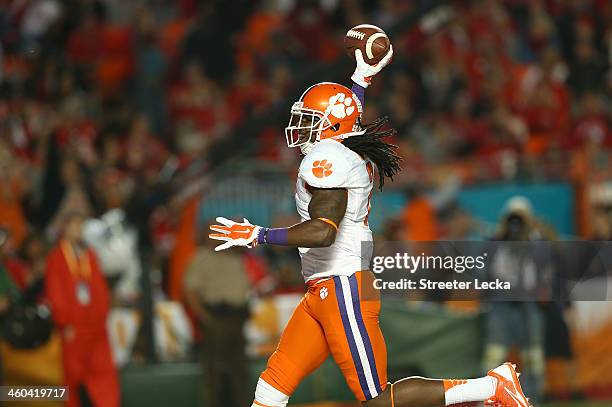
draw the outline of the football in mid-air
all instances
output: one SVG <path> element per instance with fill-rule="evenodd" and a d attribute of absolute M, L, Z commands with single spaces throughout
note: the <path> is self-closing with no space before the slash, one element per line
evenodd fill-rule
<path fill-rule="evenodd" d="M 360 24 L 348 30 L 344 39 L 345 50 L 349 56 L 353 59 L 355 58 L 355 50 L 360 49 L 364 59 L 368 64 L 376 64 L 384 57 L 389 50 L 391 44 L 389 38 L 383 30 L 376 26 L 368 24 Z"/>

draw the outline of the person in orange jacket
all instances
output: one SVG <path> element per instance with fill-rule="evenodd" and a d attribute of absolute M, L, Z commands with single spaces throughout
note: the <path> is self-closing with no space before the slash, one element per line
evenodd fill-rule
<path fill-rule="evenodd" d="M 87 397 L 94 405 L 102 407 L 115 407 L 120 405 L 120 392 L 117 372 L 113 359 L 107 333 L 106 322 L 109 309 L 109 290 L 94 251 L 86 246 L 81 238 L 84 216 L 78 213 L 71 213 L 66 216 L 62 237 L 48 255 L 46 266 L 45 288 L 53 319 L 62 339 L 64 380 L 69 389 L 69 399 L 66 406 L 77 407 L 81 405 L 82 398 Z"/>

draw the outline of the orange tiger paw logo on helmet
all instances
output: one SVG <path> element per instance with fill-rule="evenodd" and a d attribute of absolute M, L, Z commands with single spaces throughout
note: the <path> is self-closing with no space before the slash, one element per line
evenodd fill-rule
<path fill-rule="evenodd" d="M 328 164 L 327 160 L 318 160 L 313 162 L 313 166 L 312 171 L 316 178 L 323 178 L 329 176 L 333 173 L 332 167 L 332 163 L 330 161 Z"/>

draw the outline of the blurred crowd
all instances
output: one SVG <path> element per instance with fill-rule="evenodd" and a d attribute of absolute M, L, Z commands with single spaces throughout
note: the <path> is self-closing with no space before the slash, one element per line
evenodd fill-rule
<path fill-rule="evenodd" d="M 2 193 L 0 223 L 10 230 L 9 250 L 21 254 L 20 261 L 40 264 L 42 242 L 55 239 L 62 214 L 75 209 L 91 217 L 122 207 L 140 233 L 141 244 L 163 253 L 171 248 L 176 189 L 162 183 L 197 161 L 206 172 L 207 153 L 214 145 L 232 137 L 236 129 L 295 96 L 294 83 L 299 81 L 303 66 L 332 64 L 345 58 L 341 40 L 347 27 L 366 20 L 389 30 L 420 6 L 418 2 L 388 1 L 242 1 L 229 9 L 211 1 L 138 1 L 129 3 L 109 0 L 4 0 L 0 9 L 0 183 Z M 436 31 L 424 24 L 391 35 L 396 50 L 392 66 L 368 91 L 365 122 L 388 114 L 397 130 L 408 177 L 441 164 L 487 162 L 487 166 L 465 176 L 471 179 L 526 176 L 519 170 L 544 171 L 537 164 L 564 151 L 589 143 L 603 149 L 612 143 L 609 129 L 612 76 L 609 71 L 612 48 L 612 12 L 606 0 L 488 1 L 450 2 L 452 8 Z M 294 172 L 297 156 L 284 147 L 281 134 L 284 123 L 275 123 L 252 135 L 257 141 L 249 156 L 271 161 Z M 569 175 L 565 165 L 557 175 Z"/>
<path fill-rule="evenodd" d="M 239 152 L 249 162 L 274 164 L 286 176 L 295 172 L 299 157 L 284 146 L 283 121 L 265 122 L 265 116 L 280 117 L 277 110 L 298 98 L 308 71 L 318 69 L 335 73 L 319 79 L 347 82 L 350 73 L 341 41 L 348 27 L 368 21 L 388 31 L 395 49 L 394 61 L 367 91 L 365 123 L 386 114 L 398 131 L 396 139 L 407 170 L 396 186 L 410 186 L 411 203 L 397 224 L 389 223 L 386 234 L 416 239 L 459 238 L 481 234 L 460 207 L 440 212 L 418 192 L 435 182 L 441 171 L 459 176 L 462 182 L 497 179 L 552 178 L 570 179 L 584 171 L 584 162 L 572 156 L 572 152 L 588 150 L 597 164 L 609 168 L 612 79 L 612 6 L 606 0 L 511 0 L 451 1 L 438 19 L 398 30 L 397 25 L 432 1 L 377 0 L 235 0 L 230 7 L 220 1 L 176 0 L 0 0 L 0 226 L 3 230 L 0 263 L 11 279 L 0 296 L 0 313 L 5 312 L 18 291 L 43 278 L 48 251 L 62 233 L 66 218 L 76 213 L 85 218 L 84 239 L 97 250 L 107 278 L 130 268 L 126 281 L 116 283 L 115 303 L 132 304 L 139 299 L 138 279 L 143 267 L 159 272 L 152 276 L 163 296 L 168 280 L 164 272 L 178 240 L 190 233 L 180 225 L 193 194 L 201 190 L 201 175 L 213 171 L 212 164 Z M 276 280 L 277 291 L 301 290 L 294 254 L 268 248 L 263 259 L 245 256 L 249 279 L 262 292 L 270 292 L 264 264 L 276 269 L 281 277 Z M 610 211 L 607 206 L 592 215 L 597 221 L 592 237 L 607 240 L 611 237 Z M 218 148 L 240 136 L 239 149 Z M 115 266 L 118 259 L 132 259 L 129 266 Z M 264 124 L 248 131 L 253 120 Z"/>
<path fill-rule="evenodd" d="M 385 77 L 390 83 L 380 85 L 375 104 L 368 104 L 369 114 L 388 113 L 407 143 L 408 157 L 425 164 L 440 163 L 476 156 L 490 156 L 500 160 L 503 165 L 492 169 L 500 175 L 511 178 L 516 177 L 516 163 L 523 156 L 543 156 L 561 150 L 568 150 L 589 142 L 609 147 L 609 112 L 606 108 L 612 84 L 609 69 L 609 54 L 612 35 L 609 3 L 581 1 L 482 1 L 457 4 L 447 26 L 424 42 L 423 32 L 413 31 L 396 39 L 398 55 L 393 64 L 393 73 Z"/>

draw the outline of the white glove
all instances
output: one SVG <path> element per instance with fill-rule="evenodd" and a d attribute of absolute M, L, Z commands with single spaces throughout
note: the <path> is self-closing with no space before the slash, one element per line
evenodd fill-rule
<path fill-rule="evenodd" d="M 371 82 L 371 78 L 382 70 L 386 66 L 390 63 L 393 53 L 393 47 L 390 46 L 389 50 L 385 56 L 377 63 L 373 65 L 368 64 L 364 59 L 360 49 L 355 50 L 356 68 L 351 77 L 352 81 L 365 88 L 367 88 Z"/>
<path fill-rule="evenodd" d="M 220 251 L 235 246 L 239 246 L 251 248 L 255 247 L 257 243 L 258 234 L 261 229 L 260 226 L 253 225 L 245 218 L 243 218 L 243 222 L 239 223 L 222 217 L 217 217 L 216 221 L 222 225 L 210 225 L 209 228 L 214 231 L 219 233 L 213 233 L 209 234 L 209 238 L 226 242 L 215 247 L 215 251 Z"/>

